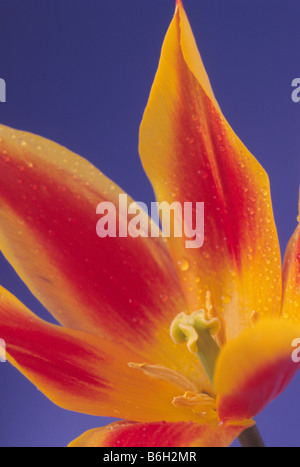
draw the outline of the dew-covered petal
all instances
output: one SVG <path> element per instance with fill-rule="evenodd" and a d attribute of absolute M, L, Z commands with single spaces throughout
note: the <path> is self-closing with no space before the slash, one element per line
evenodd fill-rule
<path fill-rule="evenodd" d="M 142 358 L 138 352 L 134 352 L 107 338 L 47 323 L 38 318 L 6 290 L 0 287 L 0 335 L 5 342 L 8 360 L 54 403 L 65 409 L 97 416 L 104 416 L 129 419 L 143 422 L 164 419 L 168 421 L 190 420 L 199 418 L 188 409 L 174 406 L 171 401 L 183 392 L 175 385 L 157 378 L 149 378 L 142 373 L 131 368 L 127 363 L 138 361 Z"/>
<path fill-rule="evenodd" d="M 299 202 L 299 208 L 298 225 L 288 244 L 285 255 L 283 269 L 283 290 L 282 313 L 282 317 L 300 324 L 300 223 L 300 200 Z"/>
<path fill-rule="evenodd" d="M 168 364 L 172 361 L 186 369 L 190 365 L 182 349 L 173 345 L 169 336 L 169 327 L 175 315 L 186 308 L 177 277 L 166 244 L 161 238 L 99 237 L 96 232 L 96 225 L 100 218 L 95 211 L 100 202 L 114 203 L 118 214 L 119 196 L 125 193 L 86 160 L 55 143 L 38 136 L 0 126 L 0 248 L 5 256 L 33 293 L 60 323 L 68 327 L 98 334 L 118 341 L 125 346 L 138 349 L 148 363 Z M 126 216 L 122 214 L 116 218 L 123 228 L 127 229 Z M 128 205 L 132 201 L 128 196 Z"/>
<path fill-rule="evenodd" d="M 234 133 L 221 112 L 214 96 L 185 13 L 182 4 L 178 2 L 175 14 L 164 42 L 159 66 L 141 126 L 140 137 L 140 151 L 142 162 L 154 188 L 158 201 L 180 202 L 182 207 L 185 202 L 192 202 L 194 207 L 193 216 L 194 224 L 196 218 L 195 207 L 197 202 L 204 202 L 204 245 L 200 248 L 187 248 L 185 236 L 168 238 L 171 253 L 191 312 L 203 307 L 207 291 L 211 292 L 214 309 L 226 328 L 224 339 L 233 337 L 259 317 L 280 314 L 281 289 L 280 254 L 271 203 L 268 176 L 257 161 Z M 201 216 L 198 228 L 201 236 Z"/>
<path fill-rule="evenodd" d="M 241 432 L 246 427 L 239 425 L 221 425 L 213 426 L 188 422 L 169 423 L 162 421 L 163 422 L 145 423 L 119 422 L 114 423 L 103 428 L 96 428 L 86 432 L 72 442 L 69 446 L 72 447 L 228 447 Z"/>
<path fill-rule="evenodd" d="M 255 416 L 262 410 L 286 388 L 300 367 L 300 362 L 295 361 L 292 357 L 293 349 L 292 344 L 294 340 L 300 336 L 300 326 L 282 319 L 267 319 L 260 322 L 253 327 L 242 332 L 239 337 L 230 341 L 222 349 L 216 367 L 214 385 L 218 394 L 217 405 L 218 414 L 221 420 L 226 422 L 250 419 Z"/>

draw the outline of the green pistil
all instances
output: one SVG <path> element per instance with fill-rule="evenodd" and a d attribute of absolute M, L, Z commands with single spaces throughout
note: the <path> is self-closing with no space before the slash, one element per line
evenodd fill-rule
<path fill-rule="evenodd" d="M 212 384 L 214 375 L 216 361 L 220 350 L 212 335 L 216 334 L 219 330 L 220 326 L 219 320 L 216 318 L 207 319 L 205 310 L 198 310 L 189 315 L 185 313 L 180 313 L 172 322 L 170 330 L 170 334 L 173 341 L 177 344 L 182 343 L 186 343 L 189 351 L 197 355 L 206 373 Z"/>

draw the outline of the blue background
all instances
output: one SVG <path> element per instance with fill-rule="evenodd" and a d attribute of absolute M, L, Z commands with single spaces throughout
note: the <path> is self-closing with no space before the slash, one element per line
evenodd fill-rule
<path fill-rule="evenodd" d="M 149 203 L 154 200 L 152 190 L 141 166 L 138 155 L 138 130 L 157 66 L 162 42 L 174 10 L 174 0 L 0 0 L 0 76 L 7 82 L 7 103 L 0 103 L 0 122 L 6 125 L 40 134 L 64 145 L 87 158 L 137 200 Z M 300 33 L 300 0 L 185 0 L 185 6 L 217 98 L 225 115 L 236 132 L 269 173 L 276 221 L 283 251 L 296 225 L 299 179 L 300 140 L 299 135 L 300 105 L 291 101 L 291 81 L 300 75 L 299 55 Z M 107 424 L 110 420 L 68 412 L 55 406 L 8 363 L 0 363 L 0 446 L 63 446 L 87 429 Z M 283 395 L 256 418 L 262 434 L 268 446 L 300 446 L 299 374 Z M 49 315 L 30 293 L 5 260 L 0 257 L 0 282 L 40 316 L 50 321 Z"/>

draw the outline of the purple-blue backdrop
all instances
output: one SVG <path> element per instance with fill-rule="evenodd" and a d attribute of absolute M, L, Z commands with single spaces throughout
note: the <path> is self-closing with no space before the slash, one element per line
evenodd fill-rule
<path fill-rule="evenodd" d="M 152 190 L 138 158 L 138 130 L 158 62 L 162 42 L 174 10 L 173 0 L 12 0 L 0 0 L 0 76 L 7 82 L 7 103 L 0 103 L 0 123 L 46 136 L 86 157 L 137 200 L 149 203 L 153 200 Z M 299 179 L 299 141 L 300 105 L 291 101 L 291 81 L 300 75 L 299 54 L 300 32 L 300 1 L 293 0 L 185 0 L 185 6 L 217 98 L 232 127 L 269 173 L 276 221 L 283 251 L 296 225 Z M 0 446 L 63 446 L 87 429 L 107 424 L 111 420 L 68 412 L 55 406 L 8 363 L 0 363 Z M 284 394 L 256 418 L 263 436 L 269 446 L 300 446 L 299 374 Z M 43 318 L 50 319 L 49 315 L 30 293 L 5 260 L 0 257 L 0 282 Z"/>

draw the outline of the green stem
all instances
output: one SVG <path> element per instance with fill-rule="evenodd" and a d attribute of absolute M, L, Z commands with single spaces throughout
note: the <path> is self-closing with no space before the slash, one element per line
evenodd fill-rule
<path fill-rule="evenodd" d="M 203 329 L 200 333 L 198 328 L 198 341 L 197 339 L 198 350 L 197 355 L 208 377 L 213 385 L 213 380 L 217 358 L 220 351 L 220 349 L 215 341 L 210 334 L 209 329 Z M 238 439 L 242 447 L 266 447 L 256 425 L 245 430 L 241 434 Z"/>
<path fill-rule="evenodd" d="M 253 447 L 266 447 L 262 438 L 256 425 L 247 429 L 243 432 L 241 434 L 238 438 L 239 441 L 242 447 L 248 447 L 246 448 Z"/>
<path fill-rule="evenodd" d="M 171 338 L 175 344 L 186 343 L 189 351 L 192 353 L 196 353 L 213 387 L 213 383 L 216 364 L 220 349 L 216 342 L 212 336 L 218 331 L 220 324 L 218 318 L 207 319 L 204 310 L 199 310 L 189 315 L 183 312 L 176 316 L 171 325 L 170 332 Z M 238 438 L 242 447 L 265 447 L 256 425 L 245 430 Z M 207 309 L 210 310 L 210 303 L 208 303 Z"/>

